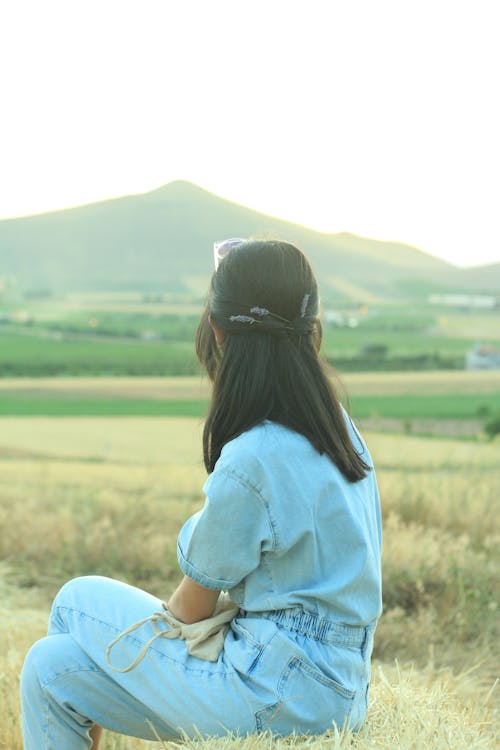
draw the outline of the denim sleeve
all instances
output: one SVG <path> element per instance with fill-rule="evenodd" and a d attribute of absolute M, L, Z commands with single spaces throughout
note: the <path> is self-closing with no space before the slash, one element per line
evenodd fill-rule
<path fill-rule="evenodd" d="M 182 528 L 178 538 L 177 550 L 179 565 L 184 574 L 201 585 L 214 590 L 231 589 L 259 566 L 262 552 L 274 548 L 273 530 L 264 500 L 258 491 L 242 479 L 220 469 L 216 469 L 206 482 L 204 488 L 206 499 L 203 509 L 188 519 Z"/>

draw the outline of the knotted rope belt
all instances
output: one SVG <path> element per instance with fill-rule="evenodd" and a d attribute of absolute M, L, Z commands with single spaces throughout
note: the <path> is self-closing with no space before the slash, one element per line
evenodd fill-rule
<path fill-rule="evenodd" d="M 117 636 L 108 646 L 106 652 L 106 661 L 109 667 L 115 671 L 121 673 L 129 672 L 140 663 L 153 643 L 160 638 L 174 639 L 178 638 L 184 640 L 190 654 L 204 660 L 216 662 L 223 647 L 225 637 L 228 630 L 230 621 L 239 613 L 239 608 L 231 602 L 228 596 L 221 595 L 217 603 L 217 607 L 213 616 L 195 623 L 187 624 L 174 617 L 168 610 L 165 603 L 162 604 L 163 610 L 133 624 Z M 150 621 L 154 634 L 142 648 L 138 655 L 131 664 L 123 668 L 116 667 L 111 662 L 111 651 L 119 641 Z M 168 629 L 158 626 L 159 621 L 166 624 Z"/>

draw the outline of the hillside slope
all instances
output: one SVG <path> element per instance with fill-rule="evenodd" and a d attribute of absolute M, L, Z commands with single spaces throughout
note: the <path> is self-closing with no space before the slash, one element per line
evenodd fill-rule
<path fill-rule="evenodd" d="M 398 298 L 463 284 L 461 272 L 454 266 L 412 247 L 398 243 L 374 241 L 346 233 L 332 234 L 322 233 L 254 211 L 214 195 L 188 182 L 176 181 L 151 192 L 39 215 L 0 221 L 0 275 L 13 275 L 22 289 L 47 288 L 55 291 L 116 289 L 197 290 L 204 287 L 212 269 L 212 240 L 232 236 L 263 236 L 284 238 L 296 243 L 308 254 L 325 287 L 334 277 L 348 282 L 357 297 L 379 295 Z M 485 289 L 491 284 L 491 275 L 483 278 Z M 333 280 L 330 287 L 341 294 Z"/>

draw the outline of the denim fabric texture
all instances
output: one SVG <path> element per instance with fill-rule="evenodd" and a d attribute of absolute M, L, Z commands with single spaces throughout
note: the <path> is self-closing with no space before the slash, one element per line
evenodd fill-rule
<path fill-rule="evenodd" d="M 25 750 L 82 750 L 91 746 L 88 731 L 94 722 L 119 732 L 145 738 L 175 738 L 181 734 L 223 735 L 229 730 L 241 734 L 270 730 L 280 736 L 293 732 L 318 734 L 335 725 L 360 729 L 366 716 L 373 636 L 381 608 L 381 528 L 379 499 L 374 471 L 358 483 L 349 483 L 326 456 L 320 456 L 305 437 L 268 420 L 227 444 L 205 486 L 205 506 L 185 523 L 178 537 L 178 558 L 182 572 L 205 587 L 226 590 L 240 609 L 227 634 L 217 662 L 207 662 L 190 655 L 183 640 L 156 639 L 135 669 L 121 675 L 106 665 L 106 648 L 119 633 L 162 608 L 160 599 L 118 581 L 95 576 L 76 579 L 63 586 L 53 604 L 48 636 L 36 643 L 26 657 L 21 684 Z M 153 632 L 149 622 L 117 642 L 112 661 L 119 667 L 132 663 Z M 371 466 L 371 458 L 355 427 L 347 420 L 353 443 Z"/>

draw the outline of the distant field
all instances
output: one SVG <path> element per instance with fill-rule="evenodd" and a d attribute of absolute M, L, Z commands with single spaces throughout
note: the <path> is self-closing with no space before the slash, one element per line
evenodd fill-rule
<path fill-rule="evenodd" d="M 203 416 L 207 413 L 208 401 L 145 399 L 91 398 L 72 398 L 66 394 L 56 398 L 40 393 L 11 394 L 0 398 L 0 415 L 35 415 L 58 416 L 73 415 L 118 416 L 122 415 L 175 416 Z M 355 397 L 350 400 L 350 413 L 355 418 L 379 417 L 400 418 L 409 418 L 416 417 L 438 419 L 473 419 L 483 415 L 500 412 L 500 392 L 495 394 L 481 395 L 403 396 L 381 396 Z"/>
<path fill-rule="evenodd" d="M 74 294 L 59 298 L 28 299 L 17 304 L 11 303 L 0 315 L 0 377 L 18 376 L 109 375 L 194 375 L 201 371 L 194 352 L 193 341 L 203 303 L 202 295 L 162 295 L 101 293 L 97 294 Z M 402 304 L 374 298 L 361 305 L 341 307 L 349 303 L 340 299 L 325 303 L 322 354 L 342 372 L 453 369 L 464 368 L 466 354 L 478 341 L 497 345 L 500 338 L 500 316 L 497 310 L 482 313 L 433 307 L 425 303 Z M 327 322 L 327 314 L 332 312 L 338 316 L 337 323 Z"/>
<path fill-rule="evenodd" d="M 140 330 L 124 322 L 114 328 L 93 332 L 87 324 L 72 324 L 70 328 L 55 325 L 41 328 L 0 327 L 0 376 L 45 374 L 66 375 L 76 374 L 91 375 L 109 374 L 124 375 L 194 374 L 199 371 L 193 345 L 196 320 L 185 326 L 190 329 L 187 333 L 161 331 L 159 322 L 144 321 Z M 417 360 L 425 357 L 439 361 L 450 361 L 455 367 L 463 366 L 466 351 L 475 343 L 469 339 L 439 335 L 427 336 L 402 330 L 390 331 L 360 329 L 325 329 L 322 351 L 324 356 L 348 372 L 351 367 L 369 369 L 370 362 L 380 369 L 390 369 L 390 358 Z M 385 346 L 388 351 L 381 360 L 363 353 L 367 348 Z M 160 337 L 142 340 L 141 335 Z"/>
<path fill-rule="evenodd" d="M 125 397 L 158 398 L 209 398 L 209 383 L 206 377 L 200 376 L 187 377 L 98 377 L 0 378 L 0 391 L 40 389 L 49 392 L 54 391 L 107 396 L 118 395 Z M 340 383 L 352 396 L 405 394 L 422 395 L 439 395 L 449 393 L 494 393 L 500 390 L 500 371 L 453 371 L 345 373 L 334 378 L 334 382 Z"/>
<path fill-rule="evenodd" d="M 186 342 L 175 340 L 168 342 L 156 340 L 142 340 L 138 337 L 108 336 L 93 336 L 88 333 L 62 333 L 56 330 L 45 330 L 41 331 L 3 326 L 0 330 L 0 375 L 4 377 L 15 376 L 36 376 L 42 374 L 46 376 L 73 375 L 160 375 L 167 373 L 174 375 L 192 375 L 200 371 L 194 351 L 192 341 Z"/>
<path fill-rule="evenodd" d="M 130 378 L 16 379 L 0 380 L 0 415 L 33 415 L 56 416 L 84 415 L 107 416 L 205 416 L 208 407 L 209 389 L 207 381 L 196 378 Z M 492 372 L 418 373 L 362 373 L 343 377 L 339 391 L 354 418 L 360 419 L 378 417 L 405 419 L 415 418 L 464 420 L 487 416 L 500 411 L 500 373 Z"/>
<path fill-rule="evenodd" d="M 149 416 L 203 416 L 207 411 L 208 401 L 177 400 L 96 398 L 73 398 L 67 395 L 57 397 L 53 397 L 38 393 L 26 393 L 24 394 L 10 394 L 5 398 L 0 397 L 0 415 L 32 415 L 63 416 L 67 415 L 120 416 L 140 415 Z"/>

